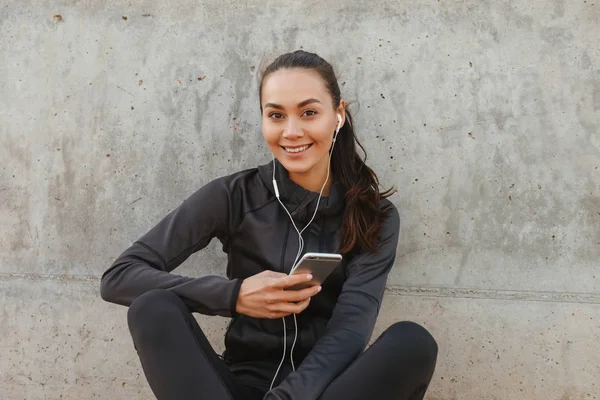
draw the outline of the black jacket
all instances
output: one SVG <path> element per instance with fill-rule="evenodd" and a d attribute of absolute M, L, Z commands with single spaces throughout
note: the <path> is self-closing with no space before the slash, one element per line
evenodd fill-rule
<path fill-rule="evenodd" d="M 195 312 L 232 318 L 226 334 L 224 360 L 234 372 L 254 381 L 256 386 L 268 388 L 283 353 L 283 325 L 281 319 L 257 319 L 237 314 L 235 310 L 238 293 L 243 279 L 268 269 L 288 273 L 298 250 L 298 237 L 287 215 L 275 197 L 272 182 L 272 163 L 214 180 L 198 190 L 125 251 L 102 276 L 101 295 L 107 301 L 128 306 L 140 295 L 151 289 L 162 288 L 173 291 Z M 355 251 L 345 255 L 341 264 L 324 282 L 322 291 L 312 298 L 309 307 L 297 316 L 298 338 L 294 352 L 296 372 L 289 371 L 289 352 L 294 334 L 293 318 L 287 318 L 288 358 L 278 380 L 279 385 L 266 395 L 265 399 L 316 399 L 334 378 L 342 372 L 365 348 L 375 325 L 388 274 L 394 263 L 400 222 L 397 210 L 389 200 L 381 200 L 381 206 L 387 213 L 382 226 L 379 250 L 375 253 Z M 334 180 L 328 197 L 322 197 L 315 219 L 303 234 L 305 245 L 304 252 L 336 252 L 340 243 L 340 231 L 345 192 L 340 183 Z M 183 277 L 170 273 L 192 254 L 207 246 L 213 237 L 218 237 L 228 257 L 226 276 Z M 318 193 L 308 191 L 291 181 L 281 163 L 276 163 L 276 176 L 281 198 L 301 230 L 310 219 L 315 209 Z"/>

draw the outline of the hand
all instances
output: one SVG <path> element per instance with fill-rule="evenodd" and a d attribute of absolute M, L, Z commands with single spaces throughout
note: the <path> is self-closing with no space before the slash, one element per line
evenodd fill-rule
<path fill-rule="evenodd" d="M 292 290 L 286 291 L 285 288 L 293 286 L 297 284 L 306 282 L 311 280 L 312 276 L 308 274 L 301 274 L 289 275 L 272 271 L 263 271 L 244 280 L 241 285 L 236 305 L 236 312 L 245 315 L 256 318 L 265 318 L 272 319 L 281 318 L 293 314 L 298 314 L 304 310 L 309 304 L 311 297 L 315 295 L 321 290 L 321 286 L 314 286 L 300 290 Z"/>

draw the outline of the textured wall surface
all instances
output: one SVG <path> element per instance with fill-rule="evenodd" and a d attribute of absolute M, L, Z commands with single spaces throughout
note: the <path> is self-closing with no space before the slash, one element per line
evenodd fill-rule
<path fill-rule="evenodd" d="M 531 399 L 600 399 L 600 31 L 600 2 L 554 0 L 282 1 L 261 0 L 57 1 L 0 0 L 0 399 L 152 399 L 127 331 L 124 308 L 99 299 L 99 277 L 121 251 L 196 189 L 216 177 L 270 161 L 261 134 L 255 75 L 263 58 L 299 48 L 316 51 L 336 64 L 345 98 L 353 104 L 359 135 L 383 184 L 400 189 L 391 199 L 399 207 L 403 222 L 396 266 L 393 270 L 376 334 L 396 320 L 412 319 L 428 327 L 440 344 L 438 367 L 428 395 L 428 400 Z M 178 272 L 194 276 L 224 272 L 224 258 L 215 242 L 189 259 Z M 226 319 L 198 317 L 216 347 L 221 348 Z"/>

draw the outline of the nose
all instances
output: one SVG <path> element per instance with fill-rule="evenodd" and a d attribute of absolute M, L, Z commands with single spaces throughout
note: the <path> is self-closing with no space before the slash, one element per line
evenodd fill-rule
<path fill-rule="evenodd" d="M 283 136 L 284 138 L 292 140 L 299 138 L 303 136 L 303 132 L 300 125 L 294 118 L 289 118 L 286 125 L 284 129 Z"/>

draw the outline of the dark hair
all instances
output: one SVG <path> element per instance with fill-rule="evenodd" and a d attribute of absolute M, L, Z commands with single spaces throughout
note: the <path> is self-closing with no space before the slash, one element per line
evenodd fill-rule
<path fill-rule="evenodd" d="M 341 244 L 338 250 L 341 253 L 348 253 L 357 246 L 362 250 L 374 252 L 377 248 L 382 218 L 385 217 L 379 207 L 380 200 L 389 196 L 395 192 L 394 187 L 384 192 L 379 192 L 379 182 L 375 172 L 365 164 L 367 156 L 365 149 L 358 140 L 354 132 L 351 114 L 346 109 L 346 119 L 338 134 L 331 161 L 332 174 L 338 179 L 346 190 L 345 199 L 345 209 L 342 224 Z M 325 60 L 316 54 L 299 50 L 294 52 L 281 55 L 268 65 L 260 77 L 259 94 L 262 103 L 262 87 L 265 79 L 272 73 L 281 69 L 303 68 L 313 70 L 319 73 L 332 97 L 334 110 L 339 107 L 341 99 L 341 93 L 333 67 Z M 358 154 L 358 147 L 363 152 L 363 158 Z"/>

